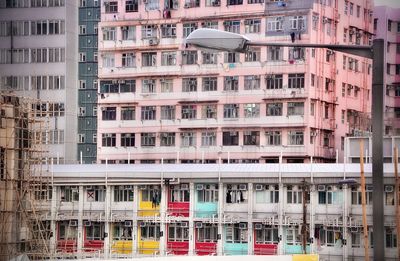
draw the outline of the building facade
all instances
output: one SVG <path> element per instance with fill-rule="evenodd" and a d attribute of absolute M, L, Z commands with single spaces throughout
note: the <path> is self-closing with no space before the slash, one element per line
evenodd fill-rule
<path fill-rule="evenodd" d="M 76 162 L 77 156 L 77 97 L 78 75 L 78 1 L 50 0 L 37 1 L 33 0 L 16 0 L 10 1 L 0 0 L 0 92 L 11 92 L 21 96 L 35 98 L 39 101 L 37 105 L 38 110 L 37 117 L 50 117 L 49 129 L 42 133 L 36 133 L 37 137 L 42 139 L 42 143 L 49 145 L 48 163 L 53 160 L 55 163 Z"/>
<path fill-rule="evenodd" d="M 50 168 L 53 179 L 52 194 L 39 204 L 48 209 L 47 222 L 51 224 L 53 235 L 50 239 L 50 248 L 57 257 L 63 258 L 76 256 L 80 257 L 121 258 L 160 255 L 265 255 L 310 253 L 319 254 L 321 260 L 364 260 L 364 252 L 359 164 L 189 164 L 158 164 L 142 166 L 103 165 L 57 165 Z M 385 186 L 385 260 L 396 260 L 397 250 L 396 242 L 395 193 L 394 164 L 385 164 L 384 182 Z M 366 185 L 366 204 L 369 241 L 369 254 L 372 258 L 372 189 L 371 164 L 365 164 Z"/>
<path fill-rule="evenodd" d="M 309 162 L 311 158 L 319 162 L 333 162 L 336 157 L 343 159 L 344 137 L 369 131 L 371 68 L 371 60 L 322 49 L 282 48 L 254 48 L 244 54 L 234 53 L 210 53 L 185 46 L 184 40 L 190 32 L 201 27 L 213 28 L 243 34 L 252 40 L 295 43 L 369 44 L 372 30 L 372 13 L 370 1 L 310 1 L 294 2 L 217 0 L 197 1 L 111 1 L 106 0 L 101 7 L 101 22 L 99 26 L 99 75 L 98 162 L 119 163 L 158 163 L 163 159 L 164 163 L 216 163 L 220 157 L 222 162 L 241 163 L 276 163 L 282 153 L 284 163 Z"/>
<path fill-rule="evenodd" d="M 392 8 L 385 6 L 378 6 L 374 8 L 374 26 L 375 38 L 380 39 L 384 39 L 385 45 L 385 55 L 384 62 L 386 69 L 384 76 L 385 90 L 385 135 L 399 135 L 400 131 L 400 84 L 400 21 L 399 23 L 400 12 L 400 8 Z"/>
<path fill-rule="evenodd" d="M 97 64 L 98 56 L 97 52 L 98 44 L 98 23 L 100 20 L 100 1 L 92 0 L 81 0 L 79 10 L 79 70 L 78 105 L 78 159 L 84 163 L 92 163 L 96 161 L 97 145 L 97 93 L 98 87 L 97 74 L 98 68 Z"/>

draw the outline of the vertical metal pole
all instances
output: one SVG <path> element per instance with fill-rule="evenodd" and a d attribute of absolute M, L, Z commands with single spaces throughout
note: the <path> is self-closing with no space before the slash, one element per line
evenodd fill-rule
<path fill-rule="evenodd" d="M 369 261 L 369 248 L 368 229 L 367 221 L 366 206 L 366 191 L 365 184 L 366 186 L 364 171 L 364 157 L 363 153 L 364 147 L 364 141 L 362 138 L 360 141 L 360 169 L 361 183 L 362 203 L 362 215 L 363 231 L 365 258 L 364 260 Z"/>
<path fill-rule="evenodd" d="M 374 260 L 384 260 L 384 215 L 383 192 L 383 99 L 384 61 L 384 39 L 375 39 L 373 42 L 373 63 L 372 86 L 372 157 L 373 191 L 374 189 L 373 198 L 373 244 Z"/>

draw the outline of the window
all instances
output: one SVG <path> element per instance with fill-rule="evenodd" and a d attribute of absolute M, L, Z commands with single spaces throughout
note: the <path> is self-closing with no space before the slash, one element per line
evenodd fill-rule
<path fill-rule="evenodd" d="M 79 34 L 81 35 L 85 35 L 86 33 L 86 25 L 80 25 L 79 28 Z"/>
<path fill-rule="evenodd" d="M 135 145 L 135 134 L 133 133 L 121 133 L 121 147 L 134 147 Z"/>
<path fill-rule="evenodd" d="M 189 241 L 189 229 L 188 222 L 181 222 L 179 223 L 170 223 L 168 226 L 168 241 L 176 242 L 180 242 Z"/>
<path fill-rule="evenodd" d="M 294 47 L 289 49 L 289 60 L 304 60 L 305 58 L 305 50 L 304 48 Z"/>
<path fill-rule="evenodd" d="M 103 107 L 101 108 L 102 110 L 102 120 L 105 121 L 112 120 L 116 120 L 116 107 Z"/>
<path fill-rule="evenodd" d="M 112 227 L 112 240 L 132 240 L 132 227 L 128 227 L 124 225 L 126 224 L 124 223 L 120 222 L 122 223 L 114 223 Z M 132 202 L 133 200 L 133 193 L 132 195 Z M 123 187 L 122 185 L 121 187 Z"/>
<path fill-rule="evenodd" d="M 210 242 L 217 243 L 218 237 L 218 227 L 216 224 L 212 224 L 202 223 L 201 227 L 199 228 L 196 227 L 196 242 Z M 198 250 L 200 254 L 202 250 Z"/>
<path fill-rule="evenodd" d="M 353 15 L 354 4 L 350 2 L 349 13 L 351 15 Z"/>
<path fill-rule="evenodd" d="M 106 68 L 110 68 L 115 67 L 115 58 L 114 54 L 110 53 L 106 54 L 103 54 L 103 67 Z"/>
<path fill-rule="evenodd" d="M 213 202 L 218 202 L 218 184 L 196 184 L 197 198 L 198 202 L 204 203 L 208 202 L 212 203 Z"/>
<path fill-rule="evenodd" d="M 151 223 L 145 222 L 147 223 L 140 224 L 140 240 L 143 241 L 159 241 L 160 239 L 160 224 L 151 222 Z"/>
<path fill-rule="evenodd" d="M 283 59 L 283 48 L 281 47 L 267 47 L 268 62 L 269 61 L 282 61 Z"/>
<path fill-rule="evenodd" d="M 281 74 L 277 74 L 279 75 L 267 75 L 266 78 L 266 88 L 269 89 L 282 89 L 283 83 L 283 75 Z"/>
<path fill-rule="evenodd" d="M 157 26 L 155 25 L 144 25 L 141 27 L 142 35 L 142 39 L 152 39 L 157 38 L 158 34 Z"/>
<path fill-rule="evenodd" d="M 202 24 L 201 24 L 203 28 L 218 29 L 218 21 L 204 21 L 206 22 L 202 22 Z M 217 1 L 219 0 L 211 0 L 212 1 L 216 2 Z M 206 1 L 206 6 L 207 4 L 207 2 L 211 1 L 209 0 Z"/>
<path fill-rule="evenodd" d="M 170 194 L 170 202 L 189 202 L 189 184 L 182 184 L 180 185 L 171 185 L 169 192 Z"/>
<path fill-rule="evenodd" d="M 288 109 L 287 114 L 288 116 L 299 115 L 304 115 L 304 102 L 288 102 Z"/>
<path fill-rule="evenodd" d="M 260 33 L 261 24 L 261 20 L 259 19 L 247 19 L 244 21 L 245 27 L 245 33 Z"/>
<path fill-rule="evenodd" d="M 247 90 L 259 90 L 260 88 L 260 76 L 254 75 L 248 75 L 244 76 L 244 89 Z"/>
<path fill-rule="evenodd" d="M 142 107 L 141 108 L 141 120 L 156 120 L 156 106 L 144 106 Z"/>
<path fill-rule="evenodd" d="M 115 41 L 116 39 L 116 28 L 114 27 L 103 27 L 103 40 L 106 41 Z"/>
<path fill-rule="evenodd" d="M 129 67 L 131 68 L 136 67 L 135 58 L 136 58 L 134 53 L 123 53 L 122 56 L 122 67 Z"/>
<path fill-rule="evenodd" d="M 288 134 L 288 145 L 304 145 L 304 132 L 302 131 L 289 131 Z"/>
<path fill-rule="evenodd" d="M 279 17 L 273 17 L 267 18 L 267 32 L 270 32 L 283 31 L 283 17 L 281 16 L 277 16 Z"/>
<path fill-rule="evenodd" d="M 76 240 L 78 236 L 78 230 L 77 226 L 70 226 L 70 222 L 73 220 L 69 221 L 62 221 L 57 224 L 59 224 L 58 237 L 59 240 Z M 74 221 L 76 221 L 75 219 Z"/>
<path fill-rule="evenodd" d="M 161 37 L 164 38 L 176 38 L 176 24 L 162 24 L 161 27 Z"/>
<path fill-rule="evenodd" d="M 239 53 L 233 52 L 227 52 L 229 53 L 224 53 L 224 62 L 227 63 L 236 63 L 240 62 L 240 57 Z"/>
<path fill-rule="evenodd" d="M 136 38 L 136 27 L 134 26 L 123 26 L 122 28 L 121 26 L 122 36 L 122 40 L 126 41 L 129 40 L 135 40 Z"/>
<path fill-rule="evenodd" d="M 330 186 L 320 185 L 316 188 L 318 188 L 318 204 L 325 204 L 332 205 L 333 203 L 333 194 L 332 187 Z"/>
<path fill-rule="evenodd" d="M 192 32 L 197 29 L 197 23 L 184 23 L 183 26 L 183 38 L 185 38 Z"/>
<path fill-rule="evenodd" d="M 242 5 L 243 4 L 243 0 L 227 0 L 227 5 Z"/>
<path fill-rule="evenodd" d="M 224 30 L 230 32 L 240 34 L 240 21 L 238 20 L 233 20 L 231 21 L 224 21 Z"/>
<path fill-rule="evenodd" d="M 389 227 L 388 226 L 385 230 L 385 247 L 388 248 L 397 248 L 397 239 L 396 230 Z"/>
<path fill-rule="evenodd" d="M 215 104 L 209 104 L 207 105 L 203 105 L 202 108 L 202 119 L 217 119 L 217 105 Z"/>
<path fill-rule="evenodd" d="M 148 0 L 145 4 L 145 8 L 146 12 L 148 10 L 159 10 L 159 0 Z"/>
<path fill-rule="evenodd" d="M 302 204 L 303 198 L 303 191 L 301 187 L 299 186 L 293 186 L 291 185 L 287 187 L 287 203 L 290 204 Z M 310 195 L 309 192 L 306 192 L 306 197 L 307 203 L 308 203 L 310 199 Z"/>
<path fill-rule="evenodd" d="M 266 133 L 265 131 L 266 139 L 266 145 L 269 146 L 280 146 L 281 144 L 281 131 L 267 131 Z"/>
<path fill-rule="evenodd" d="M 224 79 L 224 91 L 238 91 L 239 81 L 238 76 L 226 76 Z"/>
<path fill-rule="evenodd" d="M 267 103 L 266 106 L 266 116 L 282 116 L 282 113 L 283 103 Z"/>
<path fill-rule="evenodd" d="M 153 147 L 155 146 L 156 136 L 156 134 L 154 133 L 141 133 L 141 146 L 146 147 L 150 146 Z M 143 199 L 142 199 L 143 201 L 145 200 Z"/>
<path fill-rule="evenodd" d="M 226 230 L 225 228 L 226 235 L 225 242 L 228 243 L 247 243 L 248 237 L 247 223 L 234 223 L 236 224 L 232 224 L 226 225 Z"/>
<path fill-rule="evenodd" d="M 261 49 L 259 48 L 250 48 L 245 54 L 245 62 L 255 62 L 260 61 L 261 51 Z M 237 61 L 239 61 L 238 59 Z"/>
<path fill-rule="evenodd" d="M 173 105 L 164 105 L 166 106 L 161 106 L 161 120 L 174 120 L 175 118 L 175 106 Z"/>
<path fill-rule="evenodd" d="M 86 191 L 87 199 L 88 202 L 104 202 L 105 200 L 106 194 L 106 190 L 105 186 L 89 186 L 91 187 L 86 187 Z"/>
<path fill-rule="evenodd" d="M 175 146 L 175 133 L 167 132 L 161 132 L 160 135 L 160 146 L 164 146 L 171 147 Z"/>
<path fill-rule="evenodd" d="M 256 146 L 260 145 L 260 132 L 258 131 L 244 131 L 243 134 L 243 145 L 247 145 Z"/>
<path fill-rule="evenodd" d="M 255 238 L 256 244 L 278 244 L 279 242 L 279 237 L 278 228 L 273 227 L 269 227 L 265 225 L 259 224 L 257 225 L 261 225 L 262 228 L 260 229 L 256 229 L 255 232 Z"/>
<path fill-rule="evenodd" d="M 116 134 L 114 133 L 103 133 L 102 136 L 102 146 L 105 147 L 115 147 L 116 145 Z"/>
<path fill-rule="evenodd" d="M 197 90 L 197 78 L 182 78 L 182 92 L 196 92 Z"/>
<path fill-rule="evenodd" d="M 134 93 L 136 88 L 136 80 L 120 80 L 119 83 L 119 88 L 120 93 L 126 93 L 131 92 L 129 93 Z"/>
<path fill-rule="evenodd" d="M 152 66 L 153 67 L 157 65 L 157 53 L 155 52 L 146 52 L 142 53 L 142 66 L 144 67 L 148 66 Z"/>
<path fill-rule="evenodd" d="M 202 55 L 202 63 L 205 64 L 217 64 L 218 59 L 216 58 L 218 58 L 217 53 L 213 53 L 205 52 L 203 50 Z"/>
<path fill-rule="evenodd" d="M 182 132 L 181 135 L 181 145 L 182 147 L 186 147 L 195 146 L 196 144 L 196 133 L 194 132 Z"/>
<path fill-rule="evenodd" d="M 79 191 L 78 186 L 61 186 L 60 189 L 61 190 L 60 197 L 61 202 L 75 202 L 79 201 Z"/>
<path fill-rule="evenodd" d="M 237 131 L 226 131 L 228 132 L 223 132 L 223 146 L 238 146 L 239 144 L 239 132 Z"/>
<path fill-rule="evenodd" d="M 182 51 L 182 64 L 185 65 L 192 65 L 197 64 L 197 51 Z"/>
<path fill-rule="evenodd" d="M 217 91 L 217 77 L 203 77 L 202 80 L 202 90 L 205 91 Z"/>
<path fill-rule="evenodd" d="M 225 104 L 224 107 L 224 117 L 225 119 L 230 118 L 238 118 L 239 116 L 239 104 Z"/>
<path fill-rule="evenodd" d="M 244 117 L 247 118 L 258 118 L 260 115 L 260 104 L 257 104 L 252 103 L 248 104 L 244 104 Z"/>
<path fill-rule="evenodd" d="M 319 243 L 323 246 L 325 245 L 329 247 L 340 247 L 342 246 L 342 242 L 341 229 L 338 227 L 323 227 L 319 228 L 319 236 L 318 234 L 319 239 Z"/>
<path fill-rule="evenodd" d="M 160 79 L 161 91 L 162 93 L 166 93 L 173 92 L 173 80 L 171 79 Z"/>
<path fill-rule="evenodd" d="M 182 119 L 196 119 L 197 115 L 197 112 L 196 105 L 182 105 L 181 111 Z"/>
<path fill-rule="evenodd" d="M 312 18 L 312 29 L 314 30 L 318 30 L 319 20 L 319 15 L 313 15 Z"/>
<path fill-rule="evenodd" d="M 358 5 L 357 4 L 356 11 L 356 16 L 359 17 L 360 17 L 361 7 Z"/>
<path fill-rule="evenodd" d="M 143 79 L 142 82 L 142 93 L 155 93 L 156 91 L 156 84 L 155 79 Z"/>
<path fill-rule="evenodd" d="M 212 146 L 216 146 L 216 132 L 202 132 L 201 137 L 201 146 L 207 147 Z"/>
<path fill-rule="evenodd" d="M 116 1 L 107 1 L 109 2 L 104 2 L 105 8 L 105 13 L 117 13 L 118 11 L 118 2 Z"/>
<path fill-rule="evenodd" d="M 386 185 L 384 186 L 385 198 L 385 205 L 392 206 L 396 205 L 395 204 L 395 187 L 391 185 Z"/>
<path fill-rule="evenodd" d="M 269 204 L 274 203 L 279 203 L 279 186 L 277 185 L 272 185 L 256 184 L 255 195 L 256 203 L 265 203 Z"/>
<path fill-rule="evenodd" d="M 135 107 L 121 107 L 121 120 L 135 120 Z"/>
<path fill-rule="evenodd" d="M 361 205 L 362 203 L 362 198 L 361 187 L 359 186 L 357 187 L 352 187 L 351 192 L 351 199 L 352 205 Z M 368 205 L 372 205 L 373 196 L 372 193 L 372 185 L 366 185 L 366 204 Z"/>
<path fill-rule="evenodd" d="M 200 0 L 185 0 L 184 8 L 189 8 L 200 7 Z"/>
<path fill-rule="evenodd" d="M 389 31 L 391 31 L 392 25 L 392 20 L 388 20 L 387 29 Z"/>
<path fill-rule="evenodd" d="M 127 0 L 125 3 L 125 12 L 138 12 L 138 0 Z"/>
<path fill-rule="evenodd" d="M 300 30 L 305 29 L 305 17 L 301 16 L 294 16 L 290 18 L 291 30 Z"/>
<path fill-rule="evenodd" d="M 288 88 L 304 88 L 304 74 L 289 74 L 288 77 Z"/>
<path fill-rule="evenodd" d="M 162 52 L 161 55 L 161 65 L 164 66 L 172 66 L 176 65 L 176 52 Z"/>

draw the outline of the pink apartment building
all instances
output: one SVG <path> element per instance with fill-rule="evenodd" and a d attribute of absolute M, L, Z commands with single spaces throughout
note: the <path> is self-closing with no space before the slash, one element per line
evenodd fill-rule
<path fill-rule="evenodd" d="M 374 8 L 374 29 L 375 37 L 378 38 L 384 39 L 385 42 L 386 54 L 384 63 L 386 64 L 386 72 L 384 79 L 386 86 L 385 107 L 385 135 L 400 135 L 400 8 L 397 9 L 384 6 L 378 6 Z"/>
<path fill-rule="evenodd" d="M 208 27 L 243 34 L 255 41 L 370 45 L 373 27 L 372 1 L 347 1 L 323 0 L 319 1 L 225 0 L 192 0 L 188 1 L 168 0 L 146 0 L 140 1 L 104 0 L 101 7 L 101 21 L 99 25 L 99 50 L 98 161 L 112 163 L 160 163 L 161 159 L 166 163 L 232 163 L 275 163 L 281 155 L 283 162 L 309 162 L 312 157 L 314 162 L 330 162 L 343 159 L 344 138 L 370 130 L 371 60 L 323 49 L 281 48 L 253 48 L 244 54 L 234 53 L 210 53 L 185 46 L 184 41 L 188 34 L 197 28 Z"/>

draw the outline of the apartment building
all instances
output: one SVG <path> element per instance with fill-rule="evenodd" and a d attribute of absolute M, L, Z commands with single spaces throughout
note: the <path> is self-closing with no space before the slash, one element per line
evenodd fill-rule
<path fill-rule="evenodd" d="M 79 72 L 78 105 L 78 159 L 84 163 L 92 163 L 96 161 L 97 145 L 97 91 L 98 87 L 97 74 L 98 68 L 97 64 L 98 56 L 97 50 L 98 46 L 98 23 L 100 20 L 100 1 L 94 0 L 81 0 L 79 3 Z"/>
<path fill-rule="evenodd" d="M 372 24 L 372 3 L 368 1 L 294 1 L 248 0 L 164 1 L 154 0 L 140 1 L 105 0 L 101 7 L 101 21 L 99 25 L 99 75 L 98 162 L 119 163 L 160 163 L 194 163 L 276 163 L 281 155 L 285 163 L 316 162 L 331 162 L 343 158 L 345 137 L 370 131 L 371 60 L 324 49 L 280 48 L 254 47 L 245 54 L 233 53 L 211 53 L 185 45 L 185 38 L 194 30 L 202 27 L 218 29 L 245 35 L 252 40 L 266 42 L 352 44 L 366 45 L 371 43 Z"/>
<path fill-rule="evenodd" d="M 139 165 L 56 165 L 52 167 L 53 186 L 51 192 L 39 204 L 48 208 L 47 223 L 51 223 L 53 237 L 49 238 L 51 248 L 56 257 L 62 258 L 71 257 L 126 258 L 150 256 L 181 255 L 263 255 L 317 253 L 321 260 L 365 260 L 363 235 L 360 178 L 360 164 L 354 164 L 163 164 L 148 165 L 144 168 Z M 385 215 L 385 260 L 397 260 L 394 164 L 385 164 L 385 189 L 384 193 Z M 366 207 L 369 243 L 368 253 L 372 258 L 372 191 L 371 164 L 365 164 L 366 185 Z"/>
<path fill-rule="evenodd" d="M 385 6 L 378 6 L 374 8 L 374 28 L 375 38 L 380 39 L 384 39 L 385 45 L 385 54 L 384 63 L 386 66 L 386 72 L 384 76 L 385 90 L 385 134 L 388 135 L 399 135 L 400 131 L 400 84 L 400 20 L 400 8 L 392 8 Z"/>
<path fill-rule="evenodd" d="M 39 131 L 34 134 L 37 139 L 41 139 L 43 143 L 48 145 L 49 151 L 47 161 L 54 161 L 55 163 L 76 162 L 77 156 L 77 97 L 78 75 L 78 1 L 52 0 L 0 0 L 0 92 L 10 92 L 22 96 L 31 97 L 40 101 L 36 105 L 38 110 L 37 117 L 49 117 L 49 128 L 43 132 Z"/>

